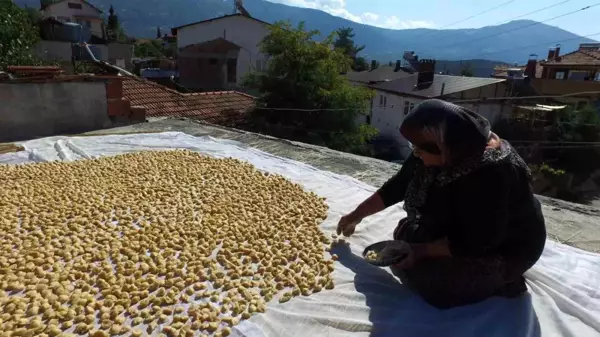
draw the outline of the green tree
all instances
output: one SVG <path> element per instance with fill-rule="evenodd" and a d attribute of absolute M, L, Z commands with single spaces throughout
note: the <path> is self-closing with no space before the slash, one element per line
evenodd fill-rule
<path fill-rule="evenodd" d="M 59 0 L 40 0 L 40 8 L 43 9 L 48 6 L 58 1 Z"/>
<path fill-rule="evenodd" d="M 348 28 L 341 28 L 336 31 L 337 37 L 336 41 L 334 43 L 334 48 L 339 49 L 342 53 L 350 58 L 353 62 L 351 68 L 356 71 L 363 71 L 369 69 L 368 63 L 364 57 L 359 57 L 357 54 L 364 50 L 365 46 L 359 46 L 355 44 L 354 39 L 355 35 L 352 28 L 346 27 Z"/>
<path fill-rule="evenodd" d="M 316 31 L 306 31 L 302 22 L 296 29 L 287 22 L 278 22 L 272 26 L 270 32 L 262 41 L 260 47 L 262 52 L 270 57 L 266 71 L 251 73 L 246 80 L 246 86 L 258 89 L 261 93 L 258 100 L 257 118 L 261 121 L 256 125 L 268 133 L 327 146 L 339 150 L 360 153 L 366 153 L 366 143 L 377 134 L 376 130 L 367 125 L 357 125 L 356 120 L 360 113 L 364 113 L 372 96 L 372 92 L 366 88 L 353 86 L 340 74 L 350 69 L 351 61 L 340 49 L 332 49 L 335 32 L 319 42 L 312 39 L 320 33 Z M 278 110 L 268 110 L 273 107 Z"/>
<path fill-rule="evenodd" d="M 39 10 L 35 8 L 29 7 L 26 4 L 24 8 L 26 10 L 28 17 L 31 23 L 36 26 L 39 26 L 39 24 L 42 18 L 41 14 Z"/>
<path fill-rule="evenodd" d="M 175 56 L 176 45 L 173 43 L 166 43 L 161 40 L 147 40 L 145 41 L 136 43 L 134 50 L 135 57 L 144 58 L 171 58 Z"/>
<path fill-rule="evenodd" d="M 572 107 L 568 107 L 560 112 L 551 128 L 549 140 L 557 142 L 561 142 L 562 146 L 547 152 L 546 156 L 555 160 L 554 166 L 568 172 L 577 174 L 581 176 L 586 176 L 600 167 L 600 153 L 595 145 L 586 145 L 586 143 L 592 144 L 600 141 L 600 118 L 596 109 L 591 106 L 587 106 L 582 109 L 578 110 Z M 580 142 L 579 145 L 569 145 L 570 142 Z"/>
<path fill-rule="evenodd" d="M 10 65 L 30 65 L 39 64 L 39 61 L 32 55 L 31 50 L 39 40 L 39 31 L 30 19 L 26 10 L 20 8 L 11 0 L 0 0 L 0 69 L 4 69 Z"/>
<path fill-rule="evenodd" d="M 462 76 L 469 77 L 473 77 L 474 75 L 474 73 L 470 64 L 466 64 L 462 66 L 461 69 L 460 75 Z"/>
<path fill-rule="evenodd" d="M 106 32 L 107 40 L 112 41 L 117 41 L 121 42 L 126 41 L 127 37 L 120 23 L 117 15 L 112 5 L 111 5 L 109 10 L 109 14 L 106 25 Z"/>
<path fill-rule="evenodd" d="M 371 60 L 370 70 L 374 70 L 378 68 L 379 68 L 380 64 L 380 62 L 376 60 Z"/>
<path fill-rule="evenodd" d="M 356 71 L 364 71 L 369 70 L 369 65 L 367 60 L 365 59 L 367 58 L 361 57 L 360 56 L 355 59 L 353 64 L 352 69 Z"/>

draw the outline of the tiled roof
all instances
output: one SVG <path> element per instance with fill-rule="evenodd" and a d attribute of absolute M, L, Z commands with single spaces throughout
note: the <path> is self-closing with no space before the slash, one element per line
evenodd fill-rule
<path fill-rule="evenodd" d="M 93 5 L 87 1 L 83 0 L 81 0 L 81 2 L 94 9 L 100 13 L 103 13 L 103 11 L 97 7 Z M 46 6 L 45 8 L 47 8 L 62 2 L 67 1 L 65 0 L 58 0 L 60 1 L 56 1 Z"/>
<path fill-rule="evenodd" d="M 222 121 L 243 115 L 255 105 L 255 97 L 234 91 L 207 92 L 199 93 L 183 94 L 147 80 L 136 77 L 125 77 L 123 81 L 123 97 L 129 100 L 132 106 L 143 106 L 146 110 L 146 117 L 186 117 L 202 119 L 207 122 L 221 124 Z"/>
<path fill-rule="evenodd" d="M 418 74 L 413 74 L 397 80 L 371 85 L 371 88 L 392 92 L 400 95 L 404 94 L 412 96 L 427 98 L 432 98 L 456 93 L 488 85 L 505 81 L 505 79 L 470 77 L 446 75 L 434 75 L 434 80 L 430 84 L 419 89 L 417 83 Z"/>
<path fill-rule="evenodd" d="M 222 16 L 208 19 L 191 23 L 180 26 L 174 27 L 172 29 L 172 34 L 177 34 L 175 32 L 180 29 L 186 27 L 210 22 L 227 18 L 232 17 L 238 17 L 238 16 L 246 18 L 259 23 L 267 25 L 271 25 L 270 23 L 260 20 L 250 16 L 245 15 L 240 13 L 225 15 Z"/>
<path fill-rule="evenodd" d="M 494 73 L 493 71 L 492 77 L 502 78 L 506 78 L 508 75 L 507 71 L 509 70 L 507 69 L 516 69 L 518 68 L 524 71 L 526 67 L 526 65 L 518 66 L 513 66 L 502 65 L 494 67 Z M 536 65 L 536 73 L 535 77 L 537 78 L 541 78 L 543 73 L 543 66 L 545 63 L 545 61 L 539 61 Z"/>
<path fill-rule="evenodd" d="M 560 56 L 545 63 L 548 65 L 595 65 L 600 66 L 600 51 L 586 51 L 579 50 Z"/>
<path fill-rule="evenodd" d="M 346 76 L 350 81 L 364 83 L 386 81 L 391 81 L 395 80 L 411 75 L 411 73 L 401 69 L 395 72 L 395 66 L 381 66 L 373 70 L 370 70 L 358 72 L 352 71 L 347 73 Z"/>

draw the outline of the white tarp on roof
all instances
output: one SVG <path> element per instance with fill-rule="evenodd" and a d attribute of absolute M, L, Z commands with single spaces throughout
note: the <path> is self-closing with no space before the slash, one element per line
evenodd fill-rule
<path fill-rule="evenodd" d="M 485 336 L 550 336 L 585 337 L 600 336 L 600 255 L 548 241 L 542 258 L 526 276 L 530 293 L 518 299 L 493 298 L 475 305 L 442 311 L 429 306 L 402 286 L 387 269 L 371 266 L 357 256 L 370 243 L 390 238 L 397 222 L 404 214 L 399 205 L 366 220 L 351 239 L 349 249 L 338 249 L 339 260 L 334 273 L 336 288 L 306 297 L 298 297 L 285 304 L 270 303 L 266 313 L 257 315 L 237 326 L 232 335 L 249 337 L 268 336 L 278 337 L 297 336 L 357 337 L 436 336 L 478 337 Z M 0 155 L 0 163 L 22 163 L 38 161 L 83 159 L 145 150 L 188 149 L 216 157 L 232 157 L 248 161 L 262 170 L 281 175 L 326 198 L 330 208 L 328 219 L 321 225 L 324 231 L 333 232 L 340 216 L 351 210 L 360 202 L 374 192 L 375 188 L 349 177 L 322 171 L 302 163 L 278 157 L 244 146 L 237 142 L 204 137 L 197 138 L 181 133 L 162 133 L 156 134 L 99 136 L 95 137 L 55 137 L 24 142 L 25 152 Z"/>
<path fill-rule="evenodd" d="M 534 111 L 549 111 L 560 110 L 566 108 L 566 105 L 558 106 L 552 106 L 537 104 L 534 106 L 518 106 L 518 108 Z"/>

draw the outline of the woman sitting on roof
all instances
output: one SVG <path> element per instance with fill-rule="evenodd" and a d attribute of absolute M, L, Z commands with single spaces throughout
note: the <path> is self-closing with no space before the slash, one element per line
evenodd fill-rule
<path fill-rule="evenodd" d="M 411 251 L 407 258 L 391 268 L 402 282 L 419 294 L 430 304 L 440 308 L 447 308 L 475 303 L 493 296 L 515 297 L 527 291 L 523 274 L 536 263 L 542 253 L 546 237 L 545 225 L 539 201 L 534 197 L 530 184 L 530 172 L 524 161 L 509 144 L 490 131 L 490 124 L 485 118 L 462 107 L 439 100 L 428 100 L 421 103 L 407 116 L 400 129 L 401 134 L 413 144 L 413 152 L 396 175 L 384 184 L 378 191 L 341 219 L 338 225 L 338 233 L 353 235 L 356 225 L 363 219 L 403 200 L 407 217 L 401 220 L 393 235 L 395 240 L 402 240 L 410 244 Z"/>

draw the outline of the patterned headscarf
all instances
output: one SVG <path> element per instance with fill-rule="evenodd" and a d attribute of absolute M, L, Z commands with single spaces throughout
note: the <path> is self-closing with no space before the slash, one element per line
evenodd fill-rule
<path fill-rule="evenodd" d="M 415 172 L 406 192 L 404 208 L 407 213 L 407 225 L 415 230 L 421 217 L 420 209 L 426 202 L 428 192 L 433 184 L 444 186 L 482 167 L 507 160 L 516 165 L 523 167 L 529 172 L 525 163 L 508 142 L 500 140 L 490 129 L 490 124 L 487 119 L 463 107 L 436 99 L 424 101 L 415 107 L 407 117 L 400 128 L 402 135 L 417 146 L 427 151 L 438 152 L 447 160 L 447 165 L 440 167 L 427 167 L 419 160 L 416 166 Z M 491 139 L 496 139 L 499 146 L 494 147 L 487 147 Z M 430 137 L 423 137 L 426 133 Z"/>

